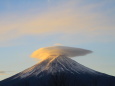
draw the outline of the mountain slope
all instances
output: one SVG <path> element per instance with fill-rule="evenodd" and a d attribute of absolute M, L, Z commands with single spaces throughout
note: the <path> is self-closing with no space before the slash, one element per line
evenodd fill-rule
<path fill-rule="evenodd" d="M 56 56 L 51 56 L 39 63 L 30 68 L 27 69 L 22 72 L 19 73 L 7 79 L 0 82 L 0 86 L 115 86 L 115 77 L 111 76 L 101 73 L 98 72 L 88 68 L 67 57 L 63 55 L 62 55 L 55 57 Z"/>

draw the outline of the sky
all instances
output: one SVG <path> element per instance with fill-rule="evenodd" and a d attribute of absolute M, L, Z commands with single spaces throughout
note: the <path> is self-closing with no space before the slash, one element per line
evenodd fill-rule
<path fill-rule="evenodd" d="M 29 56 L 33 53 L 32 52 L 40 48 L 45 47 L 57 45 L 60 45 L 80 48 L 87 49 L 92 51 L 94 52 L 85 56 L 82 56 L 71 58 L 82 64 L 97 71 L 105 73 L 111 75 L 115 76 L 115 33 L 115 0 L 0 0 L 0 55 L 0 80 L 6 79 L 7 78 L 28 68 L 34 65 L 40 61 L 37 59 L 32 58 Z"/>

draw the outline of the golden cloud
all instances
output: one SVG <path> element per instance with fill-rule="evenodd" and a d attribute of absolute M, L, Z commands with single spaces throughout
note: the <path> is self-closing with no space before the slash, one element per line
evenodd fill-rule
<path fill-rule="evenodd" d="M 25 17 L 20 17 L 16 19 L 18 21 L 8 20 L 8 22 L 6 18 L 7 23 L 3 22 L 0 20 L 1 23 L 0 28 L 0 41 L 3 41 L 13 39 L 19 37 L 21 37 L 27 35 L 32 35 L 49 34 L 58 33 L 62 33 L 67 35 L 68 34 L 86 34 L 86 36 L 89 36 L 89 34 L 93 36 L 105 35 L 109 35 L 113 34 L 114 31 L 115 33 L 115 28 L 114 30 L 115 25 L 110 25 L 109 21 L 111 21 L 107 18 L 106 18 L 105 14 L 97 12 L 92 12 L 93 9 L 99 7 L 97 6 L 101 6 L 100 4 L 86 5 L 85 5 L 81 7 L 77 6 L 77 4 L 80 4 L 74 0 L 71 1 L 63 4 L 62 4 L 58 6 L 55 6 L 47 11 L 43 12 L 44 13 L 29 16 Z"/>
<path fill-rule="evenodd" d="M 53 56 L 53 57 L 57 56 L 62 55 L 69 57 L 82 56 L 86 55 L 90 53 L 92 53 L 92 51 L 84 49 L 72 47 L 62 46 L 50 46 L 52 47 L 47 47 L 41 48 L 33 52 L 31 56 L 32 57 L 40 59 L 45 59 L 49 57 L 49 56 Z"/>

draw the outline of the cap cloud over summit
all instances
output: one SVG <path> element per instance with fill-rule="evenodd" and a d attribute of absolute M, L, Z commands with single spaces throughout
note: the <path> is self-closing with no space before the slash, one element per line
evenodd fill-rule
<path fill-rule="evenodd" d="M 82 56 L 86 55 L 87 54 L 92 53 L 92 51 L 80 48 L 71 47 L 63 46 L 50 46 L 52 47 L 47 47 L 41 48 L 37 50 L 32 53 L 31 57 L 42 59 L 44 59 L 51 55 L 58 55 L 56 56 L 60 55 L 64 55 L 68 57 Z"/>

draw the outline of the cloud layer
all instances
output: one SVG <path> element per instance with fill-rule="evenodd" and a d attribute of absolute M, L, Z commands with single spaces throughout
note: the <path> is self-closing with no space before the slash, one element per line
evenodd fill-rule
<path fill-rule="evenodd" d="M 92 52 L 92 51 L 84 49 L 71 47 L 63 46 L 50 46 L 52 47 L 47 47 L 41 48 L 37 50 L 32 53 L 31 57 L 42 59 L 44 59 L 52 55 L 53 56 L 65 55 L 65 56 L 69 57 L 82 56 L 83 56 Z"/>
<path fill-rule="evenodd" d="M 0 71 L 0 75 L 6 75 L 7 74 L 6 71 Z"/>
<path fill-rule="evenodd" d="M 19 14 L 19 13 L 14 14 L 10 15 L 10 14 L 5 16 L 5 18 L 1 18 L 0 23 L 1 23 L 0 28 L 0 41 L 3 45 L 4 43 L 4 41 L 8 41 L 13 39 L 18 38 L 25 36 L 34 36 L 38 35 L 62 33 L 67 36 L 68 34 L 70 37 L 70 33 L 71 35 L 76 34 L 80 37 L 85 37 L 81 39 L 89 39 L 94 40 L 94 39 L 98 40 L 107 39 L 109 35 L 109 41 L 114 35 L 115 30 L 114 27 L 115 27 L 114 22 L 114 18 L 111 12 L 112 12 L 109 8 L 109 11 L 99 12 L 101 11 L 98 9 L 103 9 L 103 7 L 106 7 L 106 3 L 108 3 L 104 1 L 100 2 L 102 3 L 90 4 L 91 3 L 83 5 L 80 3 L 82 3 L 85 1 L 75 0 L 68 1 L 68 0 L 65 3 L 61 3 L 61 1 L 59 2 L 62 4 L 59 4 L 55 6 L 50 6 L 48 10 L 43 10 L 42 12 L 29 15 L 29 12 L 25 12 L 25 14 L 24 15 L 19 17 Z M 99 10 L 99 11 L 93 11 L 95 10 Z M 34 7 L 32 10 L 35 9 Z M 111 13 L 111 16 L 107 16 L 110 15 Z M 80 41 L 82 40 L 77 40 Z M 17 15 L 18 17 L 16 17 Z M 75 38 L 74 40 L 76 40 Z"/>
<path fill-rule="evenodd" d="M 0 71 L 0 75 L 8 75 L 15 72 L 16 71 Z"/>

